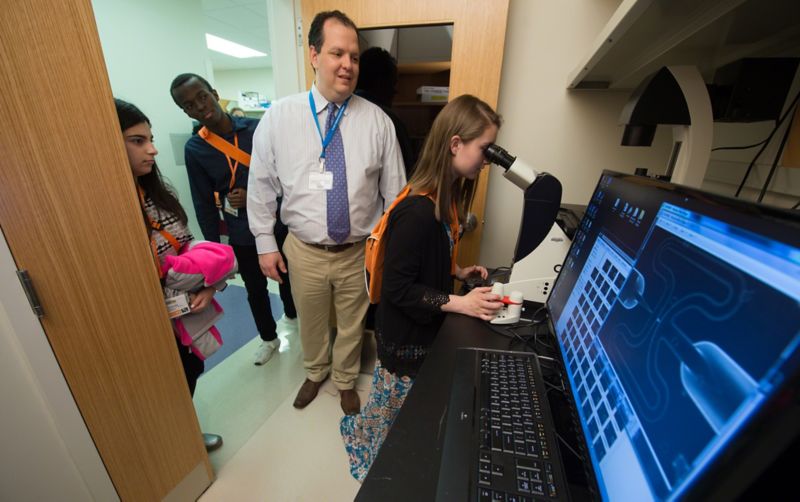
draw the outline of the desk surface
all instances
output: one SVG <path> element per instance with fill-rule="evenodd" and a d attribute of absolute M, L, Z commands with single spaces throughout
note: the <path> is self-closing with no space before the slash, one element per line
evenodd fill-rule
<path fill-rule="evenodd" d="M 456 347 L 475 347 L 495 349 L 508 349 L 509 339 L 496 334 L 482 321 L 465 316 L 450 314 L 446 319 L 430 351 L 404 404 L 355 500 L 360 501 L 388 501 L 435 500 L 446 416 L 446 407 L 449 400 Z"/>
<path fill-rule="evenodd" d="M 355 501 L 422 501 L 435 500 L 446 419 L 446 406 L 449 401 L 456 347 L 474 347 L 494 349 L 508 349 L 509 339 L 496 334 L 483 321 L 459 315 L 449 314 L 446 319 L 416 380 L 366 479 L 356 497 Z M 765 493 L 785 493 L 794 488 L 792 468 L 800 462 L 800 439 L 797 439 L 742 495 L 741 500 L 760 497 Z"/>

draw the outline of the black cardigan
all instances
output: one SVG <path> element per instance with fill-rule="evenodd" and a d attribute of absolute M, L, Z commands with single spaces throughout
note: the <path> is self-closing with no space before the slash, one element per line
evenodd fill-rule
<path fill-rule="evenodd" d="M 450 273 L 451 261 L 449 238 L 444 224 L 435 219 L 433 202 L 425 196 L 411 196 L 399 203 L 391 213 L 386 233 L 386 250 L 380 303 L 377 310 L 376 325 L 378 356 L 383 366 L 392 373 L 414 377 L 445 317 L 440 307 L 448 301 L 453 289 L 453 279 Z"/>

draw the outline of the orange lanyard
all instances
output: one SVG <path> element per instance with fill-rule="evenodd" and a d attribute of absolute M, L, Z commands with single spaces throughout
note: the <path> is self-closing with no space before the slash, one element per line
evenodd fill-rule
<path fill-rule="evenodd" d="M 451 274 L 455 275 L 459 243 L 460 239 L 459 232 L 459 225 L 457 205 L 454 199 L 451 202 L 451 221 L 450 225 L 451 231 L 451 237 L 453 240 L 453 247 L 451 259 Z"/>
<path fill-rule="evenodd" d="M 161 234 L 174 249 L 176 253 L 180 251 L 181 246 L 177 239 L 160 224 L 152 219 L 147 212 L 145 207 L 144 192 L 142 188 L 137 186 L 139 198 L 142 210 L 147 218 L 148 226 Z M 157 269 L 160 277 L 163 277 L 163 272 L 161 268 L 160 262 L 157 250 L 157 244 L 151 232 L 148 232 L 149 236 L 151 250 L 154 260 Z"/>
<path fill-rule="evenodd" d="M 231 173 L 231 177 L 229 185 L 229 191 L 233 189 L 235 182 L 235 178 L 239 163 L 238 159 L 233 163 L 231 157 L 226 154 L 226 159 L 228 163 Z M 234 133 L 234 145 L 238 150 L 238 133 Z"/>

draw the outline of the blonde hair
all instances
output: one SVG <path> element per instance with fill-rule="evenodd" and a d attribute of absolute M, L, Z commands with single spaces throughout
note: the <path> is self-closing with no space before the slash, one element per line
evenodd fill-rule
<path fill-rule="evenodd" d="M 476 180 L 471 180 L 455 176 L 452 169 L 452 154 L 450 148 L 450 141 L 453 136 L 459 136 L 466 143 L 480 137 L 489 125 L 501 126 L 502 118 L 486 103 L 473 95 L 461 95 L 448 103 L 437 116 L 426 139 L 412 176 L 408 183 L 414 194 L 428 193 L 434 198 L 436 220 L 450 224 L 450 206 L 455 199 L 459 221 L 463 223 L 470 208 L 474 196 Z"/>

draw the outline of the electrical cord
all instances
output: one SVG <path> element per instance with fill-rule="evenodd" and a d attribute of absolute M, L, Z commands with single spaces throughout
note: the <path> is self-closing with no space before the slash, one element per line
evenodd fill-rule
<path fill-rule="evenodd" d="M 754 144 L 743 146 L 736 146 L 716 147 L 711 149 L 711 151 L 726 150 L 744 150 L 754 148 L 763 144 L 768 140 L 766 139 Z"/>
<path fill-rule="evenodd" d="M 576 450 L 561 436 L 561 434 L 556 431 L 555 432 L 555 433 L 557 437 L 564 445 L 569 450 L 579 459 L 583 459 L 584 457 L 578 454 Z"/>
<path fill-rule="evenodd" d="M 564 393 L 567 390 L 562 386 L 560 387 L 555 385 L 545 380 L 542 381 L 549 387 L 546 392 L 548 392 L 551 390 L 555 390 Z"/>
<path fill-rule="evenodd" d="M 494 332 L 502 336 L 509 338 L 508 350 L 510 350 L 514 343 L 516 341 L 520 342 L 534 352 L 536 352 L 535 347 L 529 345 L 528 340 L 522 337 L 513 330 L 518 326 L 514 325 L 508 327 L 504 326 L 494 325 L 488 322 L 487 326 Z M 526 325 L 517 327 L 526 327 Z"/>
<path fill-rule="evenodd" d="M 787 111 L 780 117 L 775 126 L 768 136 L 763 142 L 763 146 L 756 154 L 750 163 L 741 182 L 740 183 L 735 193 L 735 197 L 738 198 L 757 160 L 765 150 L 769 144 L 769 142 L 785 120 L 794 109 L 795 106 L 800 98 L 800 92 L 798 92 L 787 109 Z"/>

